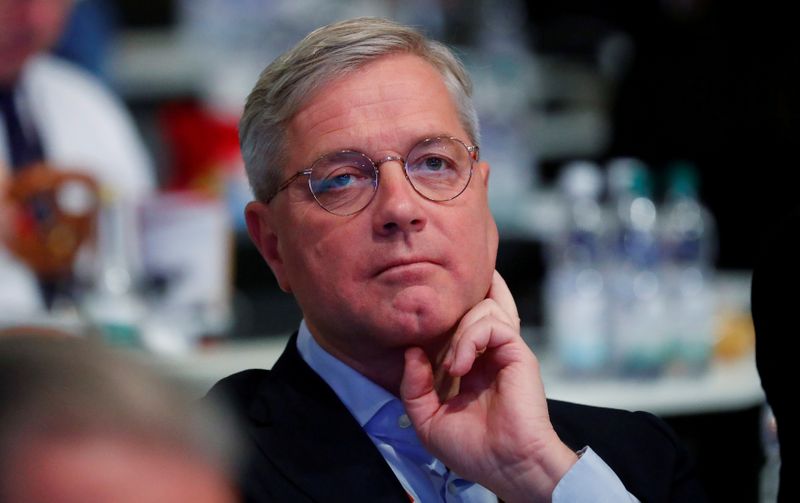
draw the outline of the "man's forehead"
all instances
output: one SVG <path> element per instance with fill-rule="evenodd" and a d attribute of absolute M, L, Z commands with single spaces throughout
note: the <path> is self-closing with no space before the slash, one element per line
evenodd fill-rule
<path fill-rule="evenodd" d="M 406 149 L 427 135 L 450 134 L 456 136 L 464 136 L 456 108 L 440 74 L 433 66 L 418 56 L 406 54 L 381 57 L 357 70 L 321 86 L 289 123 L 288 134 L 291 146 L 305 150 L 310 158 L 338 148 L 353 148 L 364 150 Z"/>

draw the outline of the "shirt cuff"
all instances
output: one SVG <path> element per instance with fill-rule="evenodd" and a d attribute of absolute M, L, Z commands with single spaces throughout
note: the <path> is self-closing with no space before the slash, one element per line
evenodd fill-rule
<path fill-rule="evenodd" d="M 578 461 L 560 480 L 553 492 L 552 503 L 615 503 L 624 502 L 639 503 L 638 499 L 627 491 L 623 483 L 608 465 L 589 447 L 585 447 L 580 452 Z"/>

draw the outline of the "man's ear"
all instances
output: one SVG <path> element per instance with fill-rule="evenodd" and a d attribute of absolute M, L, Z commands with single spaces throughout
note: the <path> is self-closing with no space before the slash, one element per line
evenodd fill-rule
<path fill-rule="evenodd" d="M 287 293 L 291 293 L 291 288 L 280 248 L 280 244 L 274 223 L 276 216 L 267 204 L 257 201 L 252 201 L 245 207 L 245 217 L 249 236 L 269 266 L 277 280 L 280 288 Z"/>
<path fill-rule="evenodd" d="M 490 172 L 490 167 L 487 161 L 480 161 L 477 167 L 477 171 L 483 182 L 484 186 L 488 189 L 488 185 Z"/>

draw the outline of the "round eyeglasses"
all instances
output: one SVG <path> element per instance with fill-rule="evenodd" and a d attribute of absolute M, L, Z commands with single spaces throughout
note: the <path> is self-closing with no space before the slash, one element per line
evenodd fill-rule
<path fill-rule="evenodd" d="M 379 166 L 386 162 L 399 161 L 403 163 L 406 178 L 417 193 L 429 200 L 439 202 L 449 201 L 463 193 L 470 181 L 474 162 L 479 158 L 479 146 L 469 146 L 455 138 L 443 136 L 423 140 L 416 144 L 405 157 L 397 156 L 388 156 L 376 162 L 363 153 L 352 150 L 342 150 L 326 154 L 317 159 L 309 168 L 299 171 L 284 181 L 268 199 L 268 203 L 300 176 L 307 176 L 309 189 L 320 206 L 330 213 L 342 216 L 348 216 L 363 210 L 373 199 L 379 184 Z"/>

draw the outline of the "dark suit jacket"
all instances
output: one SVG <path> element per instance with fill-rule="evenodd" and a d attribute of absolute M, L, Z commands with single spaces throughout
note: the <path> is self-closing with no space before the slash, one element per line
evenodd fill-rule
<path fill-rule="evenodd" d="M 245 457 L 240 478 L 240 487 L 245 502 L 385 502 L 408 503 L 408 497 L 390 468 L 369 438 L 329 386 L 302 360 L 296 348 L 295 335 L 272 370 L 247 370 L 223 379 L 210 390 L 209 397 L 229 402 L 240 421 L 249 451 Z M 559 436 L 566 444 L 575 449 L 588 445 L 616 472 L 627 488 L 643 502 L 692 502 L 705 500 L 686 453 L 668 427 L 654 415 L 586 406 L 551 400 L 549 404 L 551 419 Z"/>

